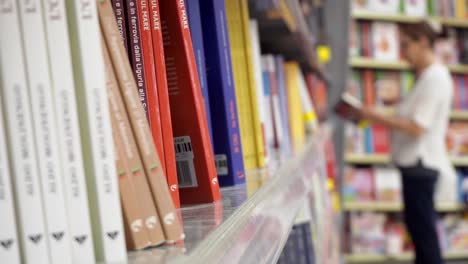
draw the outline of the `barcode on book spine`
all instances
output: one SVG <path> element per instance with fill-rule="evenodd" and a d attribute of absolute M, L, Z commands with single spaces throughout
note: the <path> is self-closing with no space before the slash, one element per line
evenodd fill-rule
<path fill-rule="evenodd" d="M 218 176 L 223 176 L 228 175 L 228 167 L 227 156 L 223 154 L 218 154 L 220 155 L 215 155 L 214 160 L 215 158 L 215 163 L 217 171 Z"/>
<path fill-rule="evenodd" d="M 191 140 L 187 135 L 182 137 L 175 137 L 174 142 L 176 161 L 177 173 L 179 185 L 179 188 L 192 188 L 198 186 L 196 174 L 193 161 L 194 155 Z"/>

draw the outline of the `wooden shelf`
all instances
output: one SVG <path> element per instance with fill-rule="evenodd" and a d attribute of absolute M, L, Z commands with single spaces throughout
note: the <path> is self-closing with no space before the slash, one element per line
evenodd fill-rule
<path fill-rule="evenodd" d="M 389 61 L 384 61 L 376 60 L 372 58 L 357 57 L 355 58 L 350 58 L 349 63 L 351 67 L 356 68 L 368 68 L 372 69 L 391 70 L 409 70 L 410 68 L 409 63 L 402 61 L 397 61 L 393 62 Z M 460 64 L 461 65 L 449 65 L 448 67 L 451 72 L 459 74 L 464 74 L 468 73 L 468 65 L 464 65 Z"/>
<path fill-rule="evenodd" d="M 354 19 L 363 20 L 382 21 L 400 23 L 414 23 L 420 21 L 421 17 L 409 16 L 401 14 L 392 15 L 386 14 L 379 14 L 368 12 L 357 12 L 351 15 Z M 446 26 L 453 27 L 457 27 L 468 28 L 468 20 L 465 19 L 453 18 L 433 17 L 432 19 L 439 21 Z"/>
<path fill-rule="evenodd" d="M 390 158 L 388 154 L 347 154 L 344 159 L 346 163 L 352 164 L 375 165 L 387 165 L 391 162 Z M 468 167 L 468 157 L 452 157 L 451 160 L 453 165 L 457 167 Z"/>
<path fill-rule="evenodd" d="M 409 253 L 406 253 L 401 255 L 395 256 L 391 256 L 375 254 L 347 254 L 345 258 L 347 263 L 376 263 L 393 261 L 400 262 L 405 262 L 412 261 L 414 258 L 413 254 Z M 444 260 L 459 260 L 468 259 L 468 252 L 449 252 L 444 254 Z"/>
<path fill-rule="evenodd" d="M 367 211 L 388 212 L 401 212 L 404 206 L 400 203 L 388 202 L 345 202 L 343 207 L 345 211 L 351 212 L 356 211 Z M 439 212 L 459 212 L 464 209 L 463 205 L 458 204 L 446 203 L 440 203 L 436 205 L 436 210 Z"/>

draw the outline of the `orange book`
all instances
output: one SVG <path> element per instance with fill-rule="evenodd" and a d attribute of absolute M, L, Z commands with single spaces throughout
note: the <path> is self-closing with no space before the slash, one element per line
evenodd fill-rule
<path fill-rule="evenodd" d="M 363 76 L 364 100 L 364 104 L 367 106 L 374 106 L 375 104 L 375 90 L 374 83 L 375 83 L 374 79 L 374 74 L 373 70 L 365 69 L 367 70 L 363 70 Z"/>
<path fill-rule="evenodd" d="M 143 246 L 145 247 L 150 245 L 154 246 L 163 243 L 165 240 L 163 231 L 156 208 L 155 204 L 152 198 L 151 193 L 143 166 L 139 155 L 138 150 L 127 113 L 119 90 L 118 85 L 111 61 L 108 52 L 107 47 L 103 44 L 103 52 L 106 65 L 107 91 L 111 116 L 113 136 L 117 150 L 116 151 L 119 158 L 117 164 L 119 176 L 122 173 L 127 176 L 128 183 L 131 187 L 134 195 L 136 199 L 133 207 L 137 208 L 140 213 L 140 219 L 141 223 L 128 222 L 131 226 L 130 232 L 136 232 L 140 228 L 147 233 L 148 241 L 149 245 Z M 128 245 L 135 249 L 143 248 L 141 244 L 136 243 Z M 121 193 L 122 196 L 122 189 L 120 189 Z"/>
<path fill-rule="evenodd" d="M 162 131 L 162 135 L 165 157 L 164 155 L 166 176 L 175 206 L 179 209 L 180 203 L 176 165 L 174 146 L 174 139 L 172 131 L 172 125 L 168 91 L 165 60 L 163 42 L 160 19 L 159 0 L 151 0 L 151 26 L 153 46 L 154 56 L 154 61 L 156 68 L 156 77 L 159 99 L 159 104 L 161 123 L 163 128 Z"/>
<path fill-rule="evenodd" d="M 100 21 L 101 27 L 118 82 L 121 95 L 125 105 L 132 129 L 150 188 L 163 228 L 166 240 L 169 242 L 174 242 L 184 238 L 183 230 L 176 212 L 158 154 L 155 148 L 144 110 L 140 102 L 135 79 L 134 79 L 129 61 L 119 33 L 115 19 L 109 0 L 99 0 L 98 4 Z"/>
<path fill-rule="evenodd" d="M 160 2 L 160 6 L 165 57 L 171 113 L 176 154 L 177 170 L 181 203 L 184 204 L 205 203 L 217 201 L 221 198 L 217 176 L 204 105 L 199 82 L 189 27 L 187 13 L 184 2 L 179 0 L 166 0 Z"/>

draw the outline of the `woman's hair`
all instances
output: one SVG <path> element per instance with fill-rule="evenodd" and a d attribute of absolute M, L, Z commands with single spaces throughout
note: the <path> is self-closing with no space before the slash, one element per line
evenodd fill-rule
<path fill-rule="evenodd" d="M 414 23 L 404 23 L 400 24 L 400 32 L 415 41 L 417 41 L 424 37 L 428 39 L 430 46 L 433 47 L 437 39 L 448 37 L 447 29 L 442 26 L 440 22 L 428 20 L 424 20 Z"/>

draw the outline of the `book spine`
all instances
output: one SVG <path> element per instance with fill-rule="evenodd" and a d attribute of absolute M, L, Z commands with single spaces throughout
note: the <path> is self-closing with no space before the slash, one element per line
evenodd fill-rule
<path fill-rule="evenodd" d="M 267 115 L 266 114 L 266 109 L 264 103 L 264 89 L 261 56 L 260 42 L 258 24 L 257 20 L 250 20 L 250 30 L 251 46 L 253 57 L 253 64 L 255 83 L 257 98 L 257 103 L 259 119 L 263 144 L 264 152 L 264 158 L 265 164 L 268 164 L 269 157 L 266 145 L 266 126 L 265 128 Z"/>
<path fill-rule="evenodd" d="M 453 75 L 451 76 L 453 81 L 454 87 L 454 94 L 452 100 L 452 109 L 457 110 L 457 109 L 461 109 L 460 98 L 460 88 L 455 76 Z"/>
<path fill-rule="evenodd" d="M 468 98 L 467 83 L 465 82 L 465 78 L 462 74 L 458 77 L 458 81 L 460 89 L 460 93 L 461 109 L 467 109 L 468 107 Z"/>
<path fill-rule="evenodd" d="M 93 0 L 85 1 L 67 1 L 67 9 L 69 16 L 69 27 L 72 40 L 71 43 L 72 57 L 74 61 L 74 74 L 77 91 L 78 110 L 80 115 L 80 124 L 83 147 L 88 192 L 90 199 L 91 216 L 97 261 L 115 262 L 127 260 L 122 221 L 122 216 L 115 163 L 111 124 L 105 84 L 104 66 L 96 4 Z"/>
<path fill-rule="evenodd" d="M 266 116 L 265 123 L 265 151 L 268 156 L 273 156 L 275 144 L 275 134 L 274 124 L 273 120 L 274 120 L 272 108 L 271 91 L 271 83 L 270 74 L 268 70 L 268 62 L 266 56 L 262 56 L 262 74 L 264 87 L 263 88 L 263 104 L 265 108 L 265 118 Z"/>
<path fill-rule="evenodd" d="M 371 126 L 367 126 L 365 129 L 365 149 L 367 154 L 374 154 L 374 144 L 372 127 Z"/>
<path fill-rule="evenodd" d="M 116 17 L 117 25 L 121 36 L 126 50 L 128 51 L 129 46 L 128 45 L 128 38 L 127 31 L 128 33 L 127 22 L 127 16 L 126 11 L 125 0 L 113 0 L 110 2 L 112 2 L 114 13 Z"/>
<path fill-rule="evenodd" d="M 212 149 L 210 142 L 205 110 L 198 78 L 188 22 L 187 13 L 184 2 L 179 0 L 173 0 L 160 2 L 166 66 L 174 137 L 179 184 L 182 204 L 212 202 L 220 199 L 219 187 Z M 178 105 L 185 105 L 183 109 Z"/>
<path fill-rule="evenodd" d="M 169 191 L 165 177 L 154 144 L 149 144 L 152 140 L 150 129 L 145 117 L 144 111 L 139 101 L 138 93 L 136 87 L 136 83 L 132 73 L 131 67 L 125 53 L 125 48 L 119 40 L 119 35 L 114 15 L 110 6 L 109 0 L 99 1 L 99 8 L 101 27 L 112 62 L 119 85 L 121 96 L 124 102 L 138 149 L 155 204 L 164 230 L 165 236 L 167 240 L 179 240 L 184 238 L 183 231 L 175 210 Z"/>
<path fill-rule="evenodd" d="M 459 77 L 463 79 L 461 90 L 462 89 L 463 91 L 465 96 L 464 97 L 465 104 L 463 108 L 460 109 L 467 110 L 468 108 L 468 75 L 464 75 L 464 76 Z"/>
<path fill-rule="evenodd" d="M 164 235 L 155 204 L 152 198 L 145 172 L 139 155 L 138 150 L 122 97 L 119 90 L 117 81 L 109 54 L 104 42 L 103 43 L 103 51 L 106 64 L 107 84 L 107 89 L 111 114 L 114 137 L 114 141 L 120 141 L 121 153 L 120 158 L 127 167 L 123 167 L 128 173 L 128 179 L 121 179 L 121 185 L 126 184 L 132 187 L 132 194 L 135 198 L 135 204 L 131 205 L 131 210 L 137 208 L 139 212 L 141 228 L 148 232 L 149 245 L 158 245 L 164 242 Z M 140 249 L 149 246 L 138 243 Z M 126 220 L 133 227 L 133 223 Z M 140 224 L 135 223 L 136 227 Z M 137 232 L 142 230 L 135 229 Z M 122 167 L 124 164 L 120 164 Z"/>
<path fill-rule="evenodd" d="M 204 103 L 205 107 L 207 120 L 211 143 L 213 144 L 212 120 L 211 116 L 210 105 L 210 99 L 208 89 L 208 85 L 206 77 L 206 69 L 205 60 L 204 43 L 203 39 L 202 30 L 200 8 L 200 1 L 191 1 L 187 0 L 185 1 L 189 22 L 189 24 L 195 58 L 197 67 L 197 71 Z"/>
<path fill-rule="evenodd" d="M 291 139 L 292 141 L 293 151 L 297 153 L 303 146 L 305 142 L 305 137 L 304 124 L 302 116 L 301 102 L 299 90 L 299 77 L 300 71 L 299 66 L 295 63 L 286 63 L 285 66 L 287 89 L 287 94 L 289 110 L 290 130 Z"/>
<path fill-rule="evenodd" d="M 382 126 L 378 125 L 373 125 L 372 130 L 373 139 L 372 137 L 374 152 L 378 154 L 385 154 L 389 153 L 390 148 L 389 145 L 390 144 L 389 139 L 388 132 L 386 128 Z"/>
<path fill-rule="evenodd" d="M 278 83 L 278 93 L 280 102 L 281 114 L 282 126 L 284 134 L 283 141 L 284 142 L 282 151 L 284 156 L 287 157 L 291 155 L 291 145 L 290 134 L 289 119 L 288 110 L 287 93 L 287 89 L 285 81 L 284 66 L 284 59 L 278 55 L 275 59 L 276 67 L 277 71 L 276 71 Z"/>
<path fill-rule="evenodd" d="M 147 0 L 135 0 L 138 8 L 138 13 L 142 50 L 141 50 L 145 72 L 144 78 L 146 79 L 146 91 L 148 99 L 149 124 L 159 157 L 165 157 L 162 131 L 163 127 L 161 122 L 159 104 L 158 91 L 156 79 L 156 71 L 154 59 L 153 45 L 151 29 L 151 11 Z M 165 159 L 161 158 L 161 164 L 165 172 Z"/>
<path fill-rule="evenodd" d="M 301 96 L 302 115 L 304 122 L 305 125 L 308 132 L 313 132 L 317 130 L 318 128 L 318 121 L 316 113 L 315 108 L 311 99 L 311 97 L 307 89 L 307 86 L 304 77 L 302 73 L 299 73 L 299 80 L 300 84 L 299 88 L 300 98 Z"/>
<path fill-rule="evenodd" d="M 151 21 L 154 57 L 156 68 L 156 76 L 159 99 L 160 117 L 164 128 L 162 131 L 165 157 L 160 157 L 165 159 L 166 177 L 173 201 L 176 208 L 180 208 L 180 200 L 177 175 L 173 134 L 168 89 L 166 71 L 165 59 L 159 7 L 159 0 L 151 0 Z"/>
<path fill-rule="evenodd" d="M 65 207 L 63 188 L 63 176 L 58 152 L 57 127 L 55 117 L 49 67 L 47 60 L 47 51 L 41 4 L 39 0 L 21 1 L 19 3 L 23 42 L 32 114 L 33 126 L 35 133 L 35 145 L 39 168 L 38 172 L 42 190 L 42 199 L 44 208 L 50 252 L 50 259 L 52 263 L 71 263 L 71 252 Z"/>
<path fill-rule="evenodd" d="M 15 215 L 14 200 L 13 198 L 11 172 L 10 172 L 6 137 L 4 129 L 0 129 L 0 210 L 2 213 L 2 223 L 0 226 L 0 259 L 6 263 L 19 264 L 20 263 L 19 243 L 17 233 L 17 223 Z M 5 127 L 5 124 L 3 119 L 2 98 L 0 94 L 0 126 Z"/>
<path fill-rule="evenodd" d="M 374 73 L 372 70 L 364 70 L 363 72 L 364 90 L 364 95 L 365 105 L 368 106 L 374 106 L 375 104 L 375 100 Z"/>
<path fill-rule="evenodd" d="M 145 69 L 143 60 L 142 49 L 142 45 L 140 27 L 140 23 L 138 13 L 138 9 L 136 3 L 137 0 L 126 0 L 126 8 L 128 32 L 128 46 L 130 61 L 132 66 L 134 77 L 136 81 L 137 85 L 137 90 L 139 95 L 140 101 L 144 109 L 147 120 L 150 121 L 149 105 L 148 98 L 146 81 L 145 74 Z"/>
<path fill-rule="evenodd" d="M 269 74 L 270 78 L 271 98 L 271 106 L 273 119 L 274 133 L 275 140 L 274 141 L 274 147 L 277 149 L 283 149 L 283 143 L 284 133 L 282 129 L 282 124 L 281 126 L 282 121 L 280 111 L 280 104 L 278 92 L 278 81 L 276 77 L 276 70 L 275 60 L 273 55 L 268 55 L 267 60 Z"/>
<path fill-rule="evenodd" d="M 219 182 L 221 186 L 229 186 L 245 182 L 245 175 L 240 137 L 238 112 L 232 73 L 232 68 L 226 18 L 224 1 L 200 1 L 205 54 L 206 54 L 207 76 L 208 89 L 210 98 L 217 98 L 219 99 L 210 101 L 210 108 L 212 115 L 213 135 L 213 139 L 215 154 L 215 160 Z"/>
<path fill-rule="evenodd" d="M 70 42 L 67 25 L 67 17 L 65 7 L 65 1 L 42 0 L 45 21 L 49 64 L 53 91 L 55 114 L 57 125 L 58 142 L 63 179 L 66 209 L 68 218 L 68 226 L 71 239 L 72 259 L 77 263 L 90 263 L 95 261 L 91 231 L 88 202 L 81 144 L 75 88 L 70 50 Z"/>
<path fill-rule="evenodd" d="M 2 82 L 1 90 L 4 107 L 8 140 L 10 153 L 12 174 L 18 219 L 19 236 L 21 243 L 22 260 L 29 263 L 50 263 L 48 243 L 45 226 L 44 211 L 41 202 L 41 188 L 39 183 L 37 159 L 34 144 L 34 136 L 30 101 L 28 97 L 28 89 L 24 61 L 25 57 L 22 46 L 17 1 L 3 1 L 0 5 L 0 59 Z"/>

